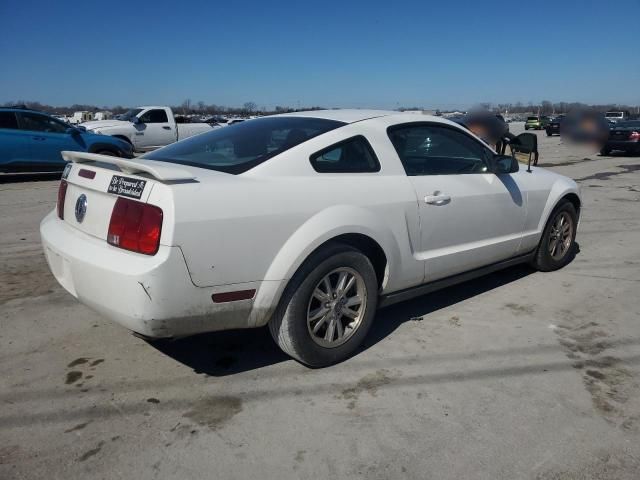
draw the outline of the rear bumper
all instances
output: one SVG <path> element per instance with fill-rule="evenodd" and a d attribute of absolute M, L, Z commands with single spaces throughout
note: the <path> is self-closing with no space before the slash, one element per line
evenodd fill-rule
<path fill-rule="evenodd" d="M 161 246 L 156 256 L 148 256 L 125 251 L 109 245 L 104 241 L 78 231 L 57 218 L 53 211 L 42 221 L 40 229 L 45 255 L 50 268 L 57 281 L 70 293 L 80 301 L 105 317 L 147 337 L 156 338 L 182 336 L 211 331 L 250 327 L 255 326 L 257 317 L 264 318 L 264 312 L 255 312 L 254 299 L 215 304 L 212 300 L 213 293 L 247 289 L 255 289 L 259 292 L 262 282 L 204 288 L 193 286 L 181 249 L 177 247 Z"/>
<path fill-rule="evenodd" d="M 632 152 L 640 152 L 640 142 L 634 141 L 606 141 L 605 148 L 612 150 L 622 150 Z"/>

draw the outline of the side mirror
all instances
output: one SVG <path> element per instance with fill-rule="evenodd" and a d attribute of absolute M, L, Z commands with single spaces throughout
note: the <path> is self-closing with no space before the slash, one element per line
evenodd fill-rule
<path fill-rule="evenodd" d="M 82 133 L 80 129 L 75 127 L 68 127 L 65 131 L 65 133 L 71 135 L 75 136 L 80 134 Z"/>
<path fill-rule="evenodd" d="M 514 157 L 507 155 L 496 155 L 493 160 L 493 173 L 500 175 L 501 174 L 505 174 L 514 173 L 519 170 L 519 163 Z"/>
<path fill-rule="evenodd" d="M 135 116 L 131 118 L 131 122 L 134 124 L 139 124 L 143 123 L 140 119 L 139 117 Z"/>

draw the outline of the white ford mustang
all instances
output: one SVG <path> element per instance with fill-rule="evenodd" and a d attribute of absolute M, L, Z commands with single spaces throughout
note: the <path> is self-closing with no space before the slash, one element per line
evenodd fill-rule
<path fill-rule="evenodd" d="M 274 339 L 287 354 L 310 366 L 325 366 L 345 359 L 358 348 L 374 320 L 376 308 L 415 296 L 517 263 L 528 262 L 543 272 L 560 268 L 572 260 L 581 202 L 577 185 L 572 180 L 540 168 L 520 169 L 512 157 L 498 155 L 465 128 L 441 118 L 411 113 L 352 110 L 336 110 L 288 114 L 257 119 L 205 133 L 132 160 L 66 151 L 63 158 L 70 160 L 59 189 L 57 209 L 42 220 L 41 235 L 49 266 L 60 284 L 83 303 L 139 334 L 151 338 L 184 336 L 203 332 L 268 325 Z"/>

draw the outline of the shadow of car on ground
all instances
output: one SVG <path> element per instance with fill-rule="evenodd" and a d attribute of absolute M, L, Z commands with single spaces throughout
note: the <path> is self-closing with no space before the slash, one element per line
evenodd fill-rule
<path fill-rule="evenodd" d="M 149 341 L 150 345 L 166 355 L 193 369 L 195 373 L 221 377 L 258 369 L 286 361 L 292 360 L 279 349 L 271 337 L 267 327 L 254 329 L 213 332 L 180 339 Z M 518 281 L 534 272 L 528 265 L 520 265 L 497 272 L 411 300 L 381 309 L 377 313 L 372 327 L 361 347 L 354 356 L 374 346 L 383 340 L 404 323 L 419 318 L 427 320 L 429 314 L 502 286 Z"/>

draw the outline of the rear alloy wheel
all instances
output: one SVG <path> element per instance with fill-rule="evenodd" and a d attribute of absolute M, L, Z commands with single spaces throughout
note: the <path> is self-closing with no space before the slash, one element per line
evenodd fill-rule
<path fill-rule="evenodd" d="M 269 325 L 270 332 L 282 350 L 305 365 L 313 367 L 324 367 L 341 361 L 351 356 L 361 344 L 373 321 L 377 304 L 378 287 L 376 274 L 370 260 L 363 254 L 350 246 L 336 243 L 325 247 L 313 254 L 299 269 L 289 283 Z"/>
<path fill-rule="evenodd" d="M 548 221 L 533 262 L 533 266 L 540 271 L 552 271 L 563 267 L 569 263 L 573 258 L 575 254 L 575 241 L 577 222 L 577 214 L 575 208 L 571 202 L 564 200 L 553 211 Z"/>
<path fill-rule="evenodd" d="M 310 299 L 307 310 L 307 326 L 312 340 L 321 346 L 328 348 L 333 348 L 346 342 L 358 329 L 364 316 L 367 296 L 366 286 L 362 277 L 357 271 L 347 267 L 342 267 L 329 272 L 316 286 Z"/>

